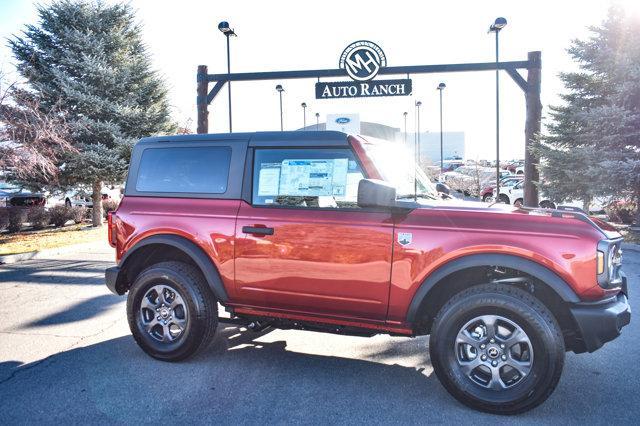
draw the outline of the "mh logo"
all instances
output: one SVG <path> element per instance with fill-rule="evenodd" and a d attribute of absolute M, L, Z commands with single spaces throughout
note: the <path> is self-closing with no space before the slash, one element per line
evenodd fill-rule
<path fill-rule="evenodd" d="M 353 79 L 357 81 L 367 81 L 374 78 L 382 67 L 386 66 L 386 56 L 380 47 L 373 42 L 361 40 L 350 44 L 341 54 L 339 64 L 340 68 L 345 69 L 348 75 Z"/>

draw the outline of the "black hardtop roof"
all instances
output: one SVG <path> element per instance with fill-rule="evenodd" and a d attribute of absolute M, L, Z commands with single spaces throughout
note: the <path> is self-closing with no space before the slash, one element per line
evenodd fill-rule
<path fill-rule="evenodd" d="M 151 144 L 167 142 L 188 142 L 205 141 L 210 142 L 215 141 L 228 142 L 232 141 L 245 142 L 249 141 L 251 145 L 275 146 L 278 145 L 298 144 L 309 145 L 313 144 L 326 145 L 347 145 L 347 134 L 339 131 L 273 131 L 269 132 L 251 132 L 229 133 L 205 134 L 189 134 L 147 137 L 140 140 L 137 144 Z"/>

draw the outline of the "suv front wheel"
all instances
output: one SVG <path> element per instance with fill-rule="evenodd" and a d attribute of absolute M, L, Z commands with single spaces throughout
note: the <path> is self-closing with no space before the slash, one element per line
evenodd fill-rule
<path fill-rule="evenodd" d="M 162 262 L 149 267 L 139 274 L 130 289 L 127 302 L 127 315 L 130 329 L 138 345 L 150 356 L 163 361 L 178 361 L 184 359 L 205 348 L 213 339 L 217 325 L 217 303 L 201 273 L 193 266 L 180 262 Z"/>
<path fill-rule="evenodd" d="M 555 319 L 548 309 L 527 292 L 508 284 L 485 284 L 472 287 L 454 296 L 438 313 L 434 322 L 429 342 L 431 360 L 438 378 L 449 393 L 461 402 L 473 408 L 496 414 L 516 414 L 532 409 L 548 398 L 558 383 L 563 367 L 565 350 L 563 337 Z"/>

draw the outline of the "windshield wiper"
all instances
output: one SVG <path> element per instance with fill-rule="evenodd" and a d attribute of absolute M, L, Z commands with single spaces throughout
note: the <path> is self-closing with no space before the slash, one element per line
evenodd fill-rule
<path fill-rule="evenodd" d="M 397 195 L 396 197 L 397 199 L 418 198 L 424 198 L 428 199 L 437 200 L 438 199 L 434 196 L 430 194 L 426 193 L 416 193 L 418 194 L 410 193 L 412 194 L 407 194 Z"/>

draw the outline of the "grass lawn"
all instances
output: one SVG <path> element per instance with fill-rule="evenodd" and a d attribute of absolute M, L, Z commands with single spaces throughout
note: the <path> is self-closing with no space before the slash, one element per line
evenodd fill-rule
<path fill-rule="evenodd" d="M 31 251 L 56 248 L 68 245 L 96 241 L 101 239 L 106 240 L 107 236 L 107 227 L 95 228 L 85 224 L 67 226 L 62 228 L 52 228 L 35 231 L 27 231 L 9 234 L 5 233 L 0 234 L 0 255 L 4 255 L 29 252 Z"/>

